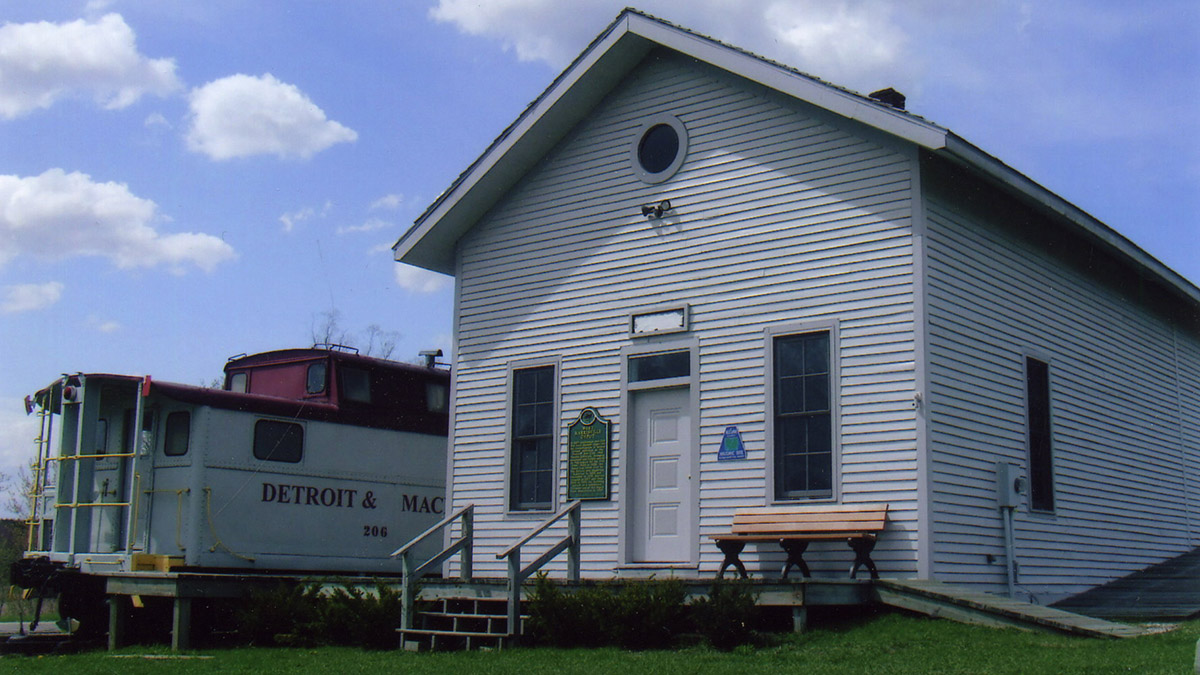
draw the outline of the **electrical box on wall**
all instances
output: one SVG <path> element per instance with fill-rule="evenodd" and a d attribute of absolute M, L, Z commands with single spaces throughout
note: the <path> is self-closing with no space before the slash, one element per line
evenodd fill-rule
<path fill-rule="evenodd" d="M 1026 480 L 1020 473 L 1020 469 L 1018 465 L 1005 462 L 997 462 L 996 467 L 997 494 L 999 508 L 1015 508 L 1019 506 L 1021 497 L 1026 491 Z"/>

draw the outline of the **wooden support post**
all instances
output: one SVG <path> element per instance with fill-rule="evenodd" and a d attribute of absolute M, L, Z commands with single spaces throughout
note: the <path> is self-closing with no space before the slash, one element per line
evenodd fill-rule
<path fill-rule="evenodd" d="M 804 605 L 793 606 L 793 632 L 797 633 L 801 633 L 805 631 L 807 627 L 807 607 Z"/>
<path fill-rule="evenodd" d="M 416 584 L 409 553 L 407 550 L 401 554 L 402 570 L 401 601 L 401 629 L 413 629 L 414 621 L 415 594 Z"/>
<path fill-rule="evenodd" d="M 191 598 L 183 597 L 176 597 L 174 601 L 172 631 L 172 651 L 188 650 L 191 645 L 190 635 L 191 625 Z"/>
<path fill-rule="evenodd" d="M 466 541 L 466 545 L 461 549 L 460 568 L 460 578 L 464 581 L 470 583 L 473 577 L 473 509 L 469 508 L 464 511 L 462 518 L 461 533 L 461 538 Z"/>
<path fill-rule="evenodd" d="M 508 603 L 507 610 L 508 632 L 515 642 L 520 632 L 520 608 L 521 580 L 520 576 L 521 566 L 520 546 L 511 551 L 508 561 Z"/>
<path fill-rule="evenodd" d="M 124 639 L 124 622 L 125 617 L 123 596 L 115 595 L 108 597 L 107 601 L 109 606 L 108 643 L 107 645 L 109 650 L 115 650 L 121 646 Z"/>
<path fill-rule="evenodd" d="M 572 582 L 579 582 L 581 573 L 581 508 L 576 506 L 568 516 L 568 535 L 571 541 L 568 551 L 568 579 Z"/>

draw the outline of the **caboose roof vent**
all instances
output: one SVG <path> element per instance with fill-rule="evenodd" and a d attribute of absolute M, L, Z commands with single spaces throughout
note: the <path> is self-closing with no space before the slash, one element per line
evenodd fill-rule
<path fill-rule="evenodd" d="M 870 98 L 890 106 L 899 110 L 904 110 L 906 99 L 905 95 L 890 87 L 868 94 Z"/>

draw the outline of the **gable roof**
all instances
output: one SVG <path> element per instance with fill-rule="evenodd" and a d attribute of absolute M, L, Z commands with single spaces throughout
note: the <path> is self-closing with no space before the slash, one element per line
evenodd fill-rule
<path fill-rule="evenodd" d="M 823 81 L 788 67 L 629 8 L 622 12 L 425 211 L 392 248 L 397 261 L 453 275 L 455 245 L 459 238 L 610 92 L 654 48 L 666 48 L 734 74 L 771 89 L 890 134 L 965 167 L 1038 207 L 1059 216 L 1069 227 L 1163 281 L 1172 290 L 1200 309 L 1200 289 L 1107 225 L 944 128 L 915 115 Z"/>

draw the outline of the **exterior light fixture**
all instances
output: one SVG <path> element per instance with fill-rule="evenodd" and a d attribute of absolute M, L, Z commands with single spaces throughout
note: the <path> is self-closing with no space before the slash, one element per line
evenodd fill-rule
<path fill-rule="evenodd" d="M 641 214 L 649 219 L 658 219 L 662 218 L 664 214 L 672 209 L 671 200 L 663 200 L 657 204 L 641 205 Z"/>

